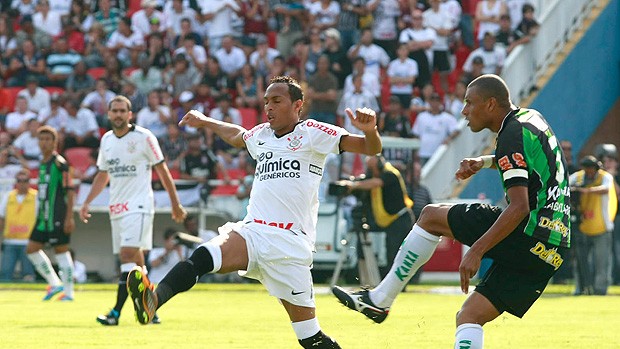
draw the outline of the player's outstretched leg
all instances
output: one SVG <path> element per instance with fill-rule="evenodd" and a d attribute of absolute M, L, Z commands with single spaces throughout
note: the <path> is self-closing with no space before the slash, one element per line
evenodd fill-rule
<path fill-rule="evenodd" d="M 157 297 L 153 289 L 153 286 L 143 272 L 141 267 L 135 266 L 129 273 L 127 281 L 127 289 L 133 304 L 138 322 L 142 324 L 148 324 L 153 319 L 157 306 Z"/>
<path fill-rule="evenodd" d="M 389 308 L 382 308 L 375 305 L 370 299 L 368 290 L 363 290 L 352 293 L 347 293 L 345 290 L 338 286 L 334 286 L 332 289 L 333 294 L 335 295 L 342 304 L 353 310 L 360 312 L 373 321 L 377 323 L 383 322 L 387 317 L 389 312 Z"/>

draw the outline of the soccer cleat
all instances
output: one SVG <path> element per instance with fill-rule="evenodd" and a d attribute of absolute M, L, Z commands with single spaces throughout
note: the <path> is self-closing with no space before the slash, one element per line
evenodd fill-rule
<path fill-rule="evenodd" d="M 161 321 L 157 314 L 158 313 L 155 313 L 151 321 L 151 324 L 161 324 Z"/>
<path fill-rule="evenodd" d="M 348 293 L 343 289 L 338 286 L 334 286 L 332 289 L 332 293 L 336 296 L 341 303 L 351 309 L 361 313 L 376 323 L 380 323 L 384 321 L 388 315 L 389 311 L 389 308 L 382 308 L 373 304 L 369 296 L 369 291 L 365 289 L 352 293 Z"/>
<path fill-rule="evenodd" d="M 47 292 L 43 300 L 46 301 L 50 300 L 52 298 L 63 291 L 63 286 L 57 286 L 51 287 L 53 286 L 48 286 L 47 288 Z"/>
<path fill-rule="evenodd" d="M 148 324 L 154 317 L 157 306 L 157 297 L 154 291 L 154 287 L 149 281 L 147 277 L 143 272 L 141 267 L 136 266 L 129 272 L 127 280 L 127 290 L 134 306 L 137 321 L 141 324 Z"/>
<path fill-rule="evenodd" d="M 118 326 L 119 322 L 120 313 L 114 309 L 112 309 L 108 314 L 104 315 L 99 315 L 96 320 L 101 324 L 105 326 Z"/>
<path fill-rule="evenodd" d="M 60 297 L 56 300 L 61 301 L 72 301 L 74 300 L 73 297 L 70 297 L 63 293 L 62 293 Z"/>

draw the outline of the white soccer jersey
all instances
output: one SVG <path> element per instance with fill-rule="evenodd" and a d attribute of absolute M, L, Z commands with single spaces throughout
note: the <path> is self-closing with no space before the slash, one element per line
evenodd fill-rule
<path fill-rule="evenodd" d="M 156 137 L 148 130 L 139 126 L 131 125 L 130 131 L 120 138 L 114 135 L 113 131 L 108 131 L 102 138 L 97 163 L 99 170 L 108 172 L 110 179 L 110 195 L 109 210 L 111 219 L 119 218 L 126 214 L 133 213 L 154 213 L 153 193 L 151 183 L 153 166 L 164 161 L 164 158 Z"/>
<path fill-rule="evenodd" d="M 330 153 L 339 153 L 339 143 L 342 136 L 349 134 L 346 129 L 309 119 L 299 123 L 292 132 L 277 138 L 268 123 L 261 124 L 246 132 L 243 137 L 250 155 L 257 160 L 257 165 L 247 213 L 244 221 L 268 225 L 306 234 L 314 244 L 316 237 L 316 227 L 318 216 L 318 190 L 326 157 Z"/>

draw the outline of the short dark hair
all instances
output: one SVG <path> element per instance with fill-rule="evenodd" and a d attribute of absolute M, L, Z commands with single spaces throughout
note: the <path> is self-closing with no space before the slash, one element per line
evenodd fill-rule
<path fill-rule="evenodd" d="M 112 103 L 117 102 L 125 103 L 127 106 L 129 111 L 133 110 L 132 109 L 132 105 L 130 100 L 126 97 L 121 95 L 118 95 L 113 98 L 113 100 L 112 98 L 108 104 L 108 109 L 111 109 Z"/>
<path fill-rule="evenodd" d="M 178 234 L 177 233 L 176 229 L 169 227 L 164 232 L 164 239 L 167 240 L 171 237 L 172 237 Z"/>
<path fill-rule="evenodd" d="M 270 85 L 278 83 L 282 83 L 288 85 L 288 90 L 291 100 L 295 101 L 299 100 L 304 101 L 303 91 L 297 80 L 289 76 L 274 76 L 270 81 Z"/>
<path fill-rule="evenodd" d="M 485 99 L 494 98 L 497 100 L 499 106 L 506 108 L 511 106 L 510 93 L 506 84 L 499 76 L 492 74 L 485 74 L 473 80 L 469 85 L 468 88 L 475 88 L 477 93 Z"/>

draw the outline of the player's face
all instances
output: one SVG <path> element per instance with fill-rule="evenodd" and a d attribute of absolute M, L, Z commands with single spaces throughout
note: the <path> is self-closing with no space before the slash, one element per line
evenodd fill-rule
<path fill-rule="evenodd" d="M 476 92 L 476 87 L 466 89 L 462 113 L 468 121 L 468 125 L 473 132 L 478 132 L 488 127 L 488 114 L 489 100 L 484 98 L 477 93 Z"/>
<path fill-rule="evenodd" d="M 128 107 L 126 103 L 118 101 L 114 101 L 111 105 L 108 111 L 108 118 L 110 121 L 112 128 L 116 130 L 123 130 L 127 128 L 131 119 L 132 114 Z"/>
<path fill-rule="evenodd" d="M 281 83 L 275 83 L 268 87 L 264 96 L 265 110 L 266 115 L 271 128 L 275 131 L 276 135 L 282 135 L 292 131 L 299 120 L 299 112 L 302 104 L 302 100 L 292 101 L 288 91 L 288 85 Z"/>
<path fill-rule="evenodd" d="M 44 156 L 51 154 L 55 149 L 56 147 L 56 142 L 52 134 L 51 134 L 45 132 L 38 134 L 38 143 L 41 151 Z"/>

